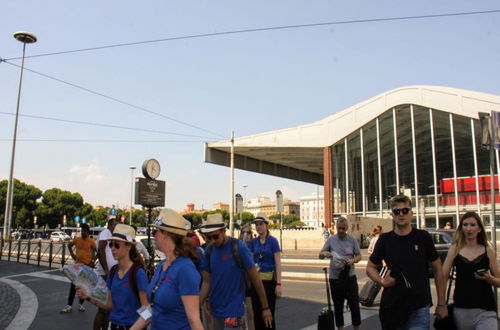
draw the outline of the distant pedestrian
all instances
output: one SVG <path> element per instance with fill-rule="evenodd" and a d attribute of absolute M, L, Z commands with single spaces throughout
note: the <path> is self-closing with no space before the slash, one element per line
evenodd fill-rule
<path fill-rule="evenodd" d="M 455 235 L 455 240 L 450 249 L 443 266 L 443 272 L 445 276 L 449 274 L 451 267 L 455 266 L 456 281 L 453 297 L 454 308 L 453 315 L 458 330 L 489 330 L 498 329 L 498 324 L 496 311 L 497 307 L 492 286 L 500 286 L 500 272 L 496 260 L 495 252 L 488 241 L 485 229 L 480 217 L 474 212 L 467 212 L 462 216 Z"/>
<path fill-rule="evenodd" d="M 384 288 L 379 313 L 383 329 L 430 329 L 430 306 L 432 302 L 430 287 L 428 266 L 429 261 L 433 267 L 437 294 L 437 303 L 436 312 L 438 319 L 447 316 L 447 311 L 445 303 L 445 290 L 443 272 L 440 258 L 436 250 L 431 237 L 427 231 L 413 228 L 411 224 L 413 216 L 411 200 L 406 195 L 397 195 L 391 199 L 392 217 L 395 225 L 394 230 L 381 235 L 378 240 L 373 252 L 368 261 L 366 272 L 370 278 Z M 385 277 L 381 278 L 378 269 L 384 259 L 389 270 Z"/>
<path fill-rule="evenodd" d="M 68 243 L 68 249 L 72 258 L 74 259 L 76 263 L 83 264 L 89 266 L 93 268 L 95 259 L 96 251 L 96 245 L 93 239 L 89 237 L 90 229 L 87 224 L 82 224 L 81 229 L 81 237 L 75 237 L 72 241 Z M 63 313 L 68 313 L 72 311 L 72 305 L 74 301 L 76 290 L 75 285 L 71 282 L 70 290 L 68 298 L 68 302 L 66 306 L 59 312 Z M 79 311 L 85 311 L 85 307 L 83 305 L 85 299 L 79 299 Z M 76 254 L 71 247 L 75 246 Z"/>
<path fill-rule="evenodd" d="M 276 299 L 281 296 L 281 250 L 278 241 L 275 237 L 271 236 L 268 227 L 269 220 L 264 216 L 257 216 L 254 221 L 258 235 L 250 241 L 249 248 L 258 267 L 259 276 L 262 281 L 265 290 L 267 301 L 273 317 L 273 321 L 271 329 L 276 329 L 275 320 L 275 311 Z M 254 290 L 252 293 L 252 301 L 254 316 L 255 329 L 260 330 L 264 330 L 268 328 L 260 316 L 262 313 L 262 308 L 257 294 Z"/>
<path fill-rule="evenodd" d="M 113 257 L 111 249 L 108 245 L 107 239 L 111 237 L 114 229 L 118 222 L 116 218 L 110 218 L 108 221 L 107 228 L 101 231 L 98 237 L 98 253 L 97 255 L 99 262 L 97 266 L 97 271 L 100 276 L 106 281 L 107 275 L 112 266 L 118 263 Z M 93 330 L 107 330 L 109 325 L 109 311 L 99 308 L 95 316 Z"/>
<path fill-rule="evenodd" d="M 252 303 L 252 291 L 251 287 L 246 289 L 245 298 L 245 302 L 246 330 L 255 330 L 254 319 L 254 315 Z M 248 246 L 253 237 L 252 228 L 250 224 L 241 225 L 239 239 Z"/>
<path fill-rule="evenodd" d="M 371 239 L 367 250 L 369 256 L 370 255 L 372 254 L 379 237 L 382 232 L 382 226 L 378 225 L 374 227 L 372 232 L 373 236 Z"/>
<path fill-rule="evenodd" d="M 249 278 L 254 289 L 259 297 L 260 302 L 263 307 L 261 316 L 268 327 L 272 326 L 272 315 L 267 300 L 264 288 L 259 276 L 250 252 L 244 243 L 226 235 L 226 226 L 220 213 L 207 215 L 207 220 L 202 230 L 211 242 L 205 253 L 203 268 L 203 283 L 199 301 L 204 304 L 208 296 L 215 330 L 223 330 L 226 324 L 230 327 L 241 328 L 244 311 L 245 293 L 246 287 L 245 272 Z"/>
<path fill-rule="evenodd" d="M 350 309 L 352 324 L 355 330 L 360 329 L 361 320 L 358 291 L 358 286 L 354 264 L 361 260 L 361 255 L 359 245 L 356 239 L 352 236 L 347 234 L 348 226 L 347 220 L 343 217 L 339 217 L 336 222 L 337 234 L 329 237 L 319 254 L 319 259 L 331 258 L 330 262 L 329 277 L 330 287 L 334 305 L 335 319 L 335 323 L 338 329 L 344 329 L 344 323 L 343 312 L 344 302 L 346 299 Z"/>
<path fill-rule="evenodd" d="M 445 226 L 442 228 L 446 230 L 451 230 L 452 228 L 451 222 L 446 222 Z"/>
<path fill-rule="evenodd" d="M 146 290 L 148 285 L 148 281 L 144 267 L 144 262 L 136 248 L 135 236 L 136 236 L 135 230 L 130 226 L 123 224 L 117 224 L 114 229 L 112 236 L 107 240 L 112 251 L 112 255 L 118 263 L 111 268 L 108 274 L 106 282 L 108 289 L 108 295 L 105 305 L 92 299 L 91 302 L 98 307 L 104 310 L 110 311 L 109 321 L 111 322 L 111 330 L 123 330 L 128 329 L 135 323 L 139 316 L 136 312 L 141 306 L 149 305 L 146 296 Z M 81 298 L 88 299 L 80 290 Z"/>

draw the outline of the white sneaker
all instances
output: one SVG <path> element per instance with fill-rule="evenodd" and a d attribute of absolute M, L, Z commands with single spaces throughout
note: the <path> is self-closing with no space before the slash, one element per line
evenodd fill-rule
<path fill-rule="evenodd" d="M 62 313 L 68 313 L 72 312 L 72 306 L 68 305 L 67 305 L 59 312 Z"/>
<path fill-rule="evenodd" d="M 86 309 L 83 305 L 79 304 L 79 309 L 77 309 L 81 312 L 84 312 Z"/>

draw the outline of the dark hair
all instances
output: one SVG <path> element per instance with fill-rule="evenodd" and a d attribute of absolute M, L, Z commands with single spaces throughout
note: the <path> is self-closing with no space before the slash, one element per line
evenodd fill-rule
<path fill-rule="evenodd" d="M 137 232 L 137 226 L 133 225 L 130 226 L 134 229 L 135 232 Z"/>
<path fill-rule="evenodd" d="M 407 203 L 410 207 L 412 207 L 412 203 L 410 198 L 405 195 L 404 195 L 400 194 L 402 195 L 397 195 L 391 198 L 390 203 L 391 209 L 397 204 L 403 203 Z"/>
<path fill-rule="evenodd" d="M 489 245 L 485 229 L 483 223 L 481 219 L 477 213 L 472 211 L 469 211 L 462 215 L 460 222 L 454 235 L 454 239 L 457 246 L 457 251 L 459 251 L 465 246 L 466 242 L 465 235 L 463 231 L 463 221 L 469 218 L 474 218 L 478 225 L 481 230 L 478 234 L 477 239 L 478 244 L 480 244 L 486 247 Z"/>
<path fill-rule="evenodd" d="M 170 237 L 174 243 L 175 246 L 174 251 L 174 256 L 181 256 L 189 258 L 194 261 L 198 260 L 198 256 L 194 242 L 189 237 L 176 234 L 170 232 L 162 231 L 162 232 Z"/>
<path fill-rule="evenodd" d="M 81 227 L 82 232 L 83 230 L 90 231 L 90 228 L 88 224 L 82 224 Z"/>
<path fill-rule="evenodd" d="M 131 248 L 129 251 L 129 257 L 132 262 L 140 264 L 144 269 L 146 269 L 146 265 L 142 257 L 138 251 L 135 245 L 131 244 Z M 130 243 L 125 243 L 128 244 Z"/>

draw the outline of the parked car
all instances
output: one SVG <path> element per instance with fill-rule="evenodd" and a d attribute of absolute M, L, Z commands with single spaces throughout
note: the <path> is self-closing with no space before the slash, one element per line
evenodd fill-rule
<path fill-rule="evenodd" d="M 60 241 L 71 240 L 71 237 L 67 234 L 61 231 L 55 231 L 51 233 L 50 238 L 51 241 Z"/>
<path fill-rule="evenodd" d="M 437 230 L 427 229 L 434 243 L 435 247 L 442 262 L 446 259 L 447 254 L 451 246 L 453 239 L 454 230 L 445 230 L 439 229 Z M 434 274 L 433 267 L 429 264 L 429 271 L 431 278 Z"/>

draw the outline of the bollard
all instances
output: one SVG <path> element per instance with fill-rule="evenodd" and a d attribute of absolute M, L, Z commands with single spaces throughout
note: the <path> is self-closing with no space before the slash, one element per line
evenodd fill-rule
<path fill-rule="evenodd" d="M 61 264 L 63 268 L 65 264 L 65 255 L 66 243 L 64 240 L 62 243 L 62 255 Z"/>
<path fill-rule="evenodd" d="M 297 239 L 295 239 L 294 242 L 294 247 L 296 251 L 297 249 Z"/>
<path fill-rule="evenodd" d="M 17 262 L 19 263 L 21 251 L 21 242 L 23 241 L 19 240 L 17 241 L 18 243 L 17 258 Z"/>
<path fill-rule="evenodd" d="M 9 236 L 9 242 L 8 257 L 8 261 L 10 261 L 11 256 L 12 244 L 12 240 Z"/>
<path fill-rule="evenodd" d="M 41 243 L 41 239 L 39 239 L 38 244 L 38 251 L 37 262 L 37 266 L 40 267 L 41 253 L 42 246 Z"/>
<path fill-rule="evenodd" d="M 53 244 L 52 239 L 49 244 L 49 268 L 51 268 L 52 262 L 52 256 L 53 248 Z"/>
<path fill-rule="evenodd" d="M 31 248 L 31 239 L 28 239 L 27 254 L 27 258 L 25 259 L 27 259 L 26 263 L 29 264 Z"/>

